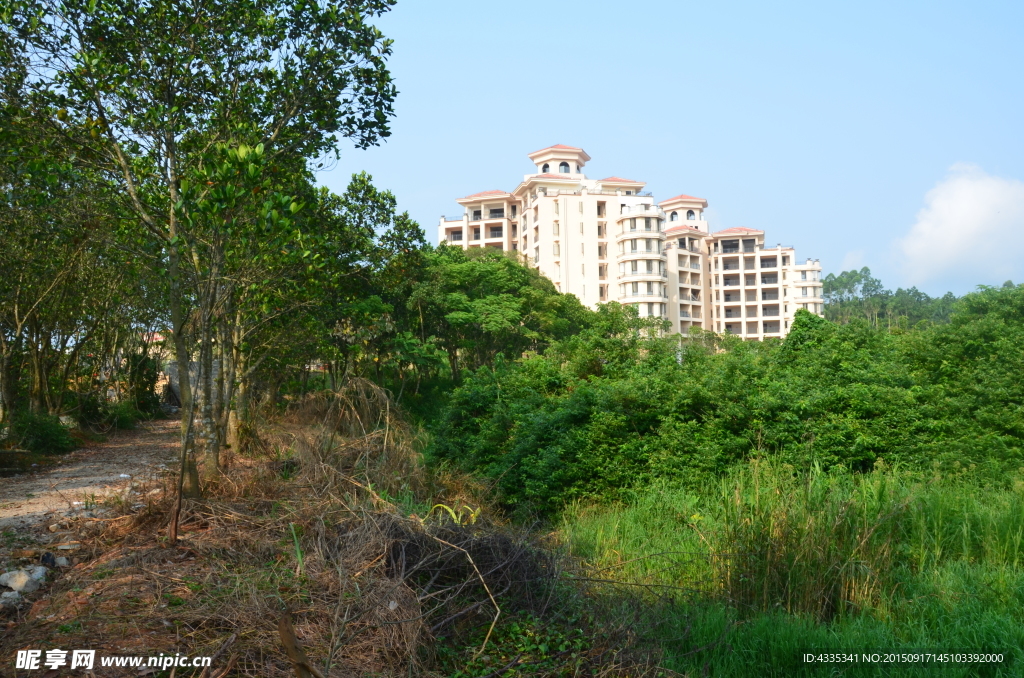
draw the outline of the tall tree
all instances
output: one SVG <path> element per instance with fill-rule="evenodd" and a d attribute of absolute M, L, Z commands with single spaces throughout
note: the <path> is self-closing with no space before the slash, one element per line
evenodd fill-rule
<path fill-rule="evenodd" d="M 223 245 L 231 238 L 282 236 L 290 228 L 287 213 L 298 208 L 285 194 L 254 200 L 263 172 L 275 173 L 300 161 L 337 152 L 340 137 L 350 139 L 358 147 L 371 146 L 387 135 L 395 90 L 385 63 L 392 45 L 368 20 L 388 10 L 394 0 L 224 0 L 216 3 L 191 0 L 14 0 L 0 16 L 8 32 L 20 40 L 35 87 L 53 98 L 55 115 L 67 125 L 86 126 L 90 131 L 87 149 L 97 168 L 113 179 L 148 237 L 163 249 L 171 320 L 183 404 L 189 412 L 194 405 L 188 367 L 192 357 L 185 333 L 194 303 L 201 365 L 208 363 L 214 339 L 213 322 L 223 271 Z M 242 149 L 262 149 L 258 164 L 236 155 Z M 183 448 L 189 448 L 190 421 L 182 420 Z M 256 190 L 244 199 L 239 189 Z M 261 176 L 236 174 L 253 170 Z"/>

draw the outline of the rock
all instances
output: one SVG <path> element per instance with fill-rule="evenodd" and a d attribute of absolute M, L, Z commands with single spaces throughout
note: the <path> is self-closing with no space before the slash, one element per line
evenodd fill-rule
<path fill-rule="evenodd" d="M 0 594 L 0 606 L 4 606 L 17 607 L 18 603 L 20 603 L 22 598 L 20 593 L 16 591 L 11 591 Z"/>
<path fill-rule="evenodd" d="M 79 542 L 69 542 L 67 543 L 57 544 L 56 547 L 59 550 L 76 550 L 82 547 Z"/>
<path fill-rule="evenodd" d="M 33 579 L 40 582 L 44 581 L 48 572 L 48 568 L 41 565 L 35 565 L 25 569 Z"/>
<path fill-rule="evenodd" d="M 12 551 L 11 556 L 15 558 L 34 558 L 38 556 L 38 551 L 31 549 L 16 549 Z"/>
<path fill-rule="evenodd" d="M 49 552 L 46 552 L 42 554 L 40 561 L 44 566 L 52 568 L 57 566 L 57 560 L 53 554 Z"/>
<path fill-rule="evenodd" d="M 10 588 L 17 592 L 31 593 L 40 587 L 39 581 L 33 578 L 30 573 L 23 570 L 16 570 L 0 575 L 0 585 Z"/>
<path fill-rule="evenodd" d="M 58 524 L 52 524 L 50 525 L 49 525 L 48 529 L 51 533 L 56 532 L 61 528 Z"/>
<path fill-rule="evenodd" d="M 61 567 L 66 567 L 70 566 L 69 560 L 65 557 L 56 557 L 55 562 L 56 566 Z"/>

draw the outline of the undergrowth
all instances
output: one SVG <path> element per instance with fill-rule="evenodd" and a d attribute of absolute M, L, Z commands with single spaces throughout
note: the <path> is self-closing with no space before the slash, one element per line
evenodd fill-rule
<path fill-rule="evenodd" d="M 489 488 L 460 475 L 426 469 L 421 462 L 419 433 L 399 416 L 386 393 L 367 381 L 351 381 L 338 393 L 314 395 L 293 403 L 285 415 L 251 425 L 244 454 L 224 455 L 231 463 L 218 484 L 206 487 L 204 499 L 185 501 L 178 544 L 170 545 L 166 538 L 175 474 L 168 472 L 163 485 L 134 487 L 134 494 L 106 501 L 115 517 L 94 521 L 98 534 L 82 538 L 84 562 L 59 581 L 0 642 L 0 656 L 25 646 L 71 645 L 118 649 L 118 654 L 176 653 L 217 656 L 215 670 L 230 666 L 229 676 L 295 676 L 295 662 L 284 652 L 280 622 L 288 619 L 309 663 L 326 676 L 641 676 L 656 673 L 658 650 L 643 639 L 640 601 L 621 596 L 600 597 L 591 585 L 573 583 L 572 564 L 545 543 L 542 533 L 508 524 L 490 505 Z"/>
<path fill-rule="evenodd" d="M 660 626 L 666 666 L 679 671 L 711 670 L 713 675 L 831 675 L 825 667 L 804 665 L 803 652 L 932 651 L 1002 652 L 1007 660 L 1001 665 L 929 667 L 842 667 L 843 675 L 992 675 L 1020 675 L 1024 634 L 1018 622 L 1024 615 L 1024 491 L 982 488 L 955 478 L 921 478 L 882 468 L 868 474 L 795 473 L 791 467 L 752 465 L 736 471 L 718 486 L 699 493 L 662 485 L 627 505 L 572 508 L 563 519 L 560 536 L 595 575 L 641 584 Z M 687 654 L 691 649 L 710 642 L 721 642 L 717 650 Z M 684 629 L 693 642 L 681 644 L 673 640 Z"/>

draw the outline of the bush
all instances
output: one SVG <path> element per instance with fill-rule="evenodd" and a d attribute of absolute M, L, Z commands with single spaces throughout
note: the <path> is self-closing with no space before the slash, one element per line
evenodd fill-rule
<path fill-rule="evenodd" d="M 138 420 L 150 418 L 153 412 L 146 408 L 141 408 L 131 401 L 107 402 L 95 394 L 84 394 L 78 396 L 78 403 L 76 415 L 79 425 L 83 428 L 101 428 L 132 429 Z"/>
<path fill-rule="evenodd" d="M 12 419 L 9 435 L 19 446 L 32 452 L 52 454 L 64 454 L 76 448 L 77 444 L 58 417 L 45 414 L 34 414 L 25 412 L 17 415 Z"/>

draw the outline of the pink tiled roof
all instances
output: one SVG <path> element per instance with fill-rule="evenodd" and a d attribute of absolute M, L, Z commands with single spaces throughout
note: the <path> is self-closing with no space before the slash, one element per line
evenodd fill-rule
<path fill-rule="evenodd" d="M 531 178 L 541 178 L 554 179 L 567 180 L 580 181 L 577 179 L 573 179 L 570 175 L 564 174 L 558 174 L 547 173 L 543 174 L 535 175 Z"/>
<path fill-rule="evenodd" d="M 527 155 L 533 155 L 542 151 L 555 149 L 560 150 L 567 150 L 582 151 L 583 149 L 575 147 L 559 144 L 547 147 L 534 152 Z"/>
<path fill-rule="evenodd" d="M 509 194 L 505 191 L 497 190 L 490 190 L 477 193 L 467 196 L 461 199 L 468 199 L 493 195 L 505 195 Z"/>
<path fill-rule="evenodd" d="M 763 231 L 744 227 L 735 227 L 716 232 L 711 235 L 719 235 L 733 233 L 763 233 Z"/>
<path fill-rule="evenodd" d="M 599 183 L 606 183 L 604 182 L 613 183 L 619 183 L 640 184 L 645 182 L 635 181 L 618 177 L 613 176 L 600 180 Z"/>
<path fill-rule="evenodd" d="M 706 202 L 706 200 L 702 198 L 682 194 L 676 196 L 660 202 L 659 204 L 663 204 L 679 200 Z"/>
<path fill-rule="evenodd" d="M 705 232 L 696 227 L 681 224 L 669 227 L 663 232 L 668 233 L 678 230 L 686 230 L 698 232 L 705 233 Z"/>

